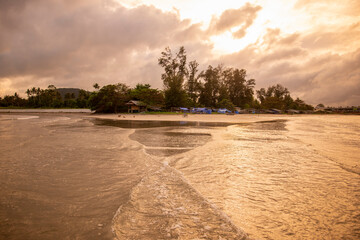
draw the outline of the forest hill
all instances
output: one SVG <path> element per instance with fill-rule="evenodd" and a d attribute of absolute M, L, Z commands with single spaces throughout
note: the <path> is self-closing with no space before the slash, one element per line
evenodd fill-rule
<path fill-rule="evenodd" d="M 237 107 L 244 109 L 252 108 L 257 109 L 273 109 L 287 110 L 291 109 L 298 110 L 313 110 L 312 106 L 305 103 L 298 98 L 294 100 L 290 95 L 289 90 L 283 86 L 279 84 L 271 86 L 266 89 L 262 88 L 256 91 L 256 98 L 254 89 L 255 85 L 255 79 L 247 79 L 247 74 L 245 69 L 230 68 L 220 65 L 214 67 L 209 65 L 206 70 L 199 72 L 198 68 L 199 64 L 195 60 L 188 63 L 186 53 L 184 47 L 180 47 L 179 51 L 173 55 L 169 47 L 165 49 L 158 60 L 158 64 L 162 67 L 164 71 L 161 76 L 164 86 L 163 90 L 151 88 L 150 84 L 137 84 L 135 88 L 131 88 L 122 83 L 112 84 L 101 87 L 96 83 L 92 92 L 79 89 L 67 92 L 62 88 L 57 89 L 54 85 L 50 85 L 47 89 L 42 89 L 34 87 L 26 91 L 27 99 L 22 98 L 16 93 L 12 96 L 6 96 L 0 99 L 0 106 L 5 107 L 50 108 L 89 108 L 98 112 L 127 112 L 127 108 L 126 103 L 130 100 L 138 100 L 148 105 L 166 110 L 172 107 L 195 107 L 226 108 L 233 111 Z"/>

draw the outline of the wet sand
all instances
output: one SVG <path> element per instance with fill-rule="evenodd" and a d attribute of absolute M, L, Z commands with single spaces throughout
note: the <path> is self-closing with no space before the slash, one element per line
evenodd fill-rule
<path fill-rule="evenodd" d="M 220 114 L 189 114 L 185 116 L 181 114 L 93 114 L 88 116 L 91 118 L 118 120 L 145 121 L 170 121 L 189 122 L 193 122 L 232 123 L 243 123 L 263 121 L 270 121 L 274 120 L 292 118 L 297 116 L 281 115 L 269 115 L 247 114 L 230 115 Z"/>

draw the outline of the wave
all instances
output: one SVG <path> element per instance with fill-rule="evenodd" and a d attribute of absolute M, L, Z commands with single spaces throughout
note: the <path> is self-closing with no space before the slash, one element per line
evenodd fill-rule
<path fill-rule="evenodd" d="M 26 116 L 22 117 L 17 117 L 17 120 L 24 120 L 33 119 L 37 119 L 40 117 L 38 116 Z"/>
<path fill-rule="evenodd" d="M 248 239 L 248 235 L 236 227 L 226 215 L 209 202 L 189 184 L 186 181 L 176 170 L 164 164 L 160 169 L 144 177 L 138 185 L 132 189 L 130 200 L 119 208 L 113 220 L 113 232 L 118 239 Z"/>
<path fill-rule="evenodd" d="M 151 168 L 138 184 L 132 189 L 128 202 L 119 207 L 113 219 L 112 229 L 115 236 L 119 239 L 248 239 L 248 235 L 242 230 L 233 224 L 229 217 L 210 202 L 191 185 L 179 171 L 168 165 L 166 160 L 173 161 L 175 157 L 161 157 L 156 154 L 149 154 L 149 146 L 142 144 L 144 152 L 149 158 Z M 129 134 L 131 140 L 138 142 L 134 138 L 134 134 L 140 131 L 136 130 L 133 134 Z M 172 146 L 176 150 L 182 147 L 176 146 Z M 188 146 L 185 150 L 191 150 Z"/>

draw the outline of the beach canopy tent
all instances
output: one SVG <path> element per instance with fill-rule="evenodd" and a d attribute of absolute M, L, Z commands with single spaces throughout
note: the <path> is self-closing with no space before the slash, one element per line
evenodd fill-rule
<path fill-rule="evenodd" d="M 290 109 L 285 111 L 288 113 L 291 114 L 299 114 L 300 112 L 300 111 L 292 109 Z"/>
<path fill-rule="evenodd" d="M 221 108 L 220 110 L 219 108 L 217 112 L 223 114 L 227 113 L 231 113 L 231 111 L 226 109 L 227 108 Z"/>
<path fill-rule="evenodd" d="M 162 108 L 157 106 L 147 106 L 147 110 L 150 111 L 154 112 L 158 112 L 162 111 Z"/>
<path fill-rule="evenodd" d="M 273 109 L 268 110 L 270 111 L 270 113 L 274 114 L 278 114 L 282 113 L 282 111 L 278 109 L 273 108 Z"/>
<path fill-rule="evenodd" d="M 193 113 L 197 113 L 210 114 L 212 113 L 212 110 L 207 108 L 194 108 L 190 111 Z"/>
<path fill-rule="evenodd" d="M 180 107 L 179 109 L 183 112 L 189 112 L 189 109 L 188 108 Z"/>

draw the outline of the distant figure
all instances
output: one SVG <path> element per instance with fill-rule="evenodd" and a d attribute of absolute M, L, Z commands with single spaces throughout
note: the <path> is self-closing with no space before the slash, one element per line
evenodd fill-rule
<path fill-rule="evenodd" d="M 186 117 L 188 117 L 188 115 L 189 114 L 185 113 L 183 115 L 184 119 Z"/>
<path fill-rule="evenodd" d="M 118 116 L 119 117 L 121 117 L 120 113 Z"/>
<path fill-rule="evenodd" d="M 125 116 L 122 117 L 125 118 Z"/>
<path fill-rule="evenodd" d="M 135 116 L 132 117 L 135 118 Z"/>

